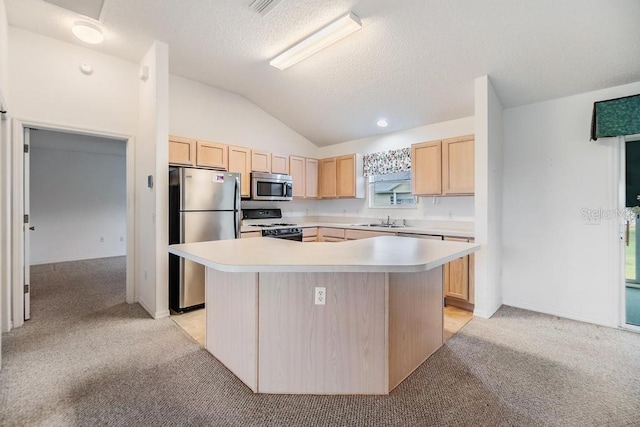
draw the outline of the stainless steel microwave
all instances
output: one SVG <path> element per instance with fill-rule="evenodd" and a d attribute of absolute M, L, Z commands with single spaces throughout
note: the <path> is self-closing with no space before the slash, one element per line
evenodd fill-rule
<path fill-rule="evenodd" d="M 259 172 L 253 172 L 251 175 L 251 200 L 272 201 L 288 201 L 292 200 L 292 180 L 291 176 L 283 174 L 275 174 Z"/>

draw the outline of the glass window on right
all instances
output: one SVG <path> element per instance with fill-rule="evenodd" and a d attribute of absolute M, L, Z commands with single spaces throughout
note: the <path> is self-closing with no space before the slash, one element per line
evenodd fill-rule
<path fill-rule="evenodd" d="M 369 175 L 369 188 L 368 195 L 370 208 L 417 208 L 417 197 L 413 196 L 411 192 L 411 171 L 382 175 Z"/>

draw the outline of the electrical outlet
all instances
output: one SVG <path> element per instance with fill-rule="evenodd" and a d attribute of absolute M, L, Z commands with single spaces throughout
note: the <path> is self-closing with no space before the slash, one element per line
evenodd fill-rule
<path fill-rule="evenodd" d="M 103 243 L 104 241 L 104 237 L 100 237 L 100 242 Z"/>
<path fill-rule="evenodd" d="M 315 287 L 315 305 L 325 305 L 326 303 L 326 287 Z"/>

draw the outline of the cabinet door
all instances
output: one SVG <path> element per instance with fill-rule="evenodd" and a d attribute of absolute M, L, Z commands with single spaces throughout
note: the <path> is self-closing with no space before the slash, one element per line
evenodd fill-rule
<path fill-rule="evenodd" d="M 337 158 L 336 163 L 336 175 L 337 183 L 336 187 L 337 197 L 343 197 L 347 198 L 356 196 L 356 168 L 355 155 L 345 155 Z"/>
<path fill-rule="evenodd" d="M 287 156 L 272 154 L 271 157 L 271 172 L 281 174 L 290 174 L 289 159 Z"/>
<path fill-rule="evenodd" d="M 305 197 L 310 198 L 318 198 L 318 160 L 309 158 L 305 159 L 304 173 Z"/>
<path fill-rule="evenodd" d="M 467 301 L 469 297 L 469 256 L 464 256 L 446 264 L 444 270 L 444 292 L 446 297 L 452 297 Z M 444 240 L 449 241 L 456 241 L 467 242 L 467 239 L 453 238 L 445 237 Z"/>
<path fill-rule="evenodd" d="M 293 156 L 289 156 L 289 171 L 292 178 L 293 192 L 293 197 L 300 197 L 300 198 L 305 196 L 305 158 L 301 157 Z"/>
<path fill-rule="evenodd" d="M 198 140 L 196 143 L 196 147 L 197 154 L 196 158 L 198 166 L 209 167 L 220 169 L 227 170 L 228 164 L 227 158 L 228 152 L 228 148 L 226 145 L 218 143 Z"/>
<path fill-rule="evenodd" d="M 345 229 L 327 228 L 319 228 L 317 233 L 317 240 L 320 242 L 341 242 L 345 240 Z"/>
<path fill-rule="evenodd" d="M 474 193 L 474 183 L 475 179 L 474 170 L 474 160 L 475 152 L 473 135 L 469 135 L 465 137 L 442 140 L 442 187 L 443 194 L 459 194 L 461 195 Z"/>
<path fill-rule="evenodd" d="M 435 141 L 411 145 L 412 177 L 412 193 L 415 195 L 442 195 L 442 187 L 441 183 L 442 177 L 442 146 L 441 141 Z"/>
<path fill-rule="evenodd" d="M 243 147 L 229 146 L 228 149 L 228 167 L 229 172 L 234 172 L 241 173 L 241 197 L 250 197 L 250 188 L 251 154 L 251 150 Z"/>
<path fill-rule="evenodd" d="M 329 158 L 320 160 L 320 198 L 337 198 L 336 172 L 336 158 Z"/>
<path fill-rule="evenodd" d="M 196 145 L 195 140 L 191 139 L 174 136 L 169 136 L 169 163 L 179 165 L 194 166 L 196 159 Z"/>
<path fill-rule="evenodd" d="M 264 172 L 271 173 L 271 154 L 267 152 L 253 150 L 251 157 L 251 171 L 260 172 Z"/>

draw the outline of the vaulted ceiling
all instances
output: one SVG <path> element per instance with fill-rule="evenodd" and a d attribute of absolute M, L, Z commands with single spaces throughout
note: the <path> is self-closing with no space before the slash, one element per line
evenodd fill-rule
<path fill-rule="evenodd" d="M 319 146 L 474 115 L 473 80 L 488 73 L 505 108 L 640 81 L 640 0 L 542 0 L 530 1 L 492 0 L 282 0 L 263 17 L 248 6 L 253 0 L 52 0 L 66 9 L 41 0 L 5 0 L 10 25 L 138 62 L 154 39 L 168 43 L 170 51 L 170 72 L 244 96 Z M 362 20 L 363 29 L 283 72 L 269 65 L 269 61 L 280 52 L 350 10 Z M 95 46 L 85 45 L 71 36 L 70 25 L 84 17 L 75 11 L 85 3 L 104 3 L 97 23 L 104 29 L 105 43 Z M 385 130 L 375 127 L 377 118 L 386 118 L 390 125 Z"/>

